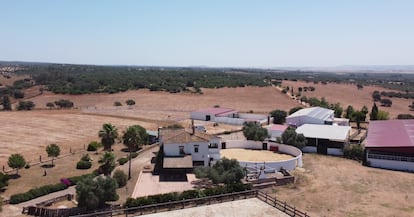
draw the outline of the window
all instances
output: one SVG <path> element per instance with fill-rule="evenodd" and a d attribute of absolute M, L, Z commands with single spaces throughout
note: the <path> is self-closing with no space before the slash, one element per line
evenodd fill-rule
<path fill-rule="evenodd" d="M 179 154 L 181 155 L 185 155 L 184 148 L 184 146 L 179 146 Z"/>
<path fill-rule="evenodd" d="M 209 146 L 209 148 L 218 148 L 218 144 L 216 143 L 210 143 Z"/>
<path fill-rule="evenodd" d="M 199 151 L 199 145 L 194 145 L 194 153 L 198 153 Z"/>

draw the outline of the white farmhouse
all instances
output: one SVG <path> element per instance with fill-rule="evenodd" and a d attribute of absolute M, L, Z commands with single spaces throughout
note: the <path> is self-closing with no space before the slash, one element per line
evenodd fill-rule
<path fill-rule="evenodd" d="M 163 169 L 191 169 L 195 166 L 208 166 L 213 161 L 220 160 L 220 147 L 221 139 L 218 137 L 195 131 L 189 132 L 183 129 L 179 129 L 175 130 L 161 130 L 160 143 L 164 153 Z"/>

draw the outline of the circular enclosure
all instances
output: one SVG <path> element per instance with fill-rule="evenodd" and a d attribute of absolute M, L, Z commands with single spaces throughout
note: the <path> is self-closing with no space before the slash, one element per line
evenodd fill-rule
<path fill-rule="evenodd" d="M 224 158 L 224 157 L 230 159 L 236 159 L 239 161 L 262 162 L 273 161 L 279 161 L 288 160 L 294 158 L 294 156 L 287 154 L 266 150 L 255 150 L 249 149 L 233 148 L 231 149 L 224 149 L 220 151 L 221 157 Z"/>

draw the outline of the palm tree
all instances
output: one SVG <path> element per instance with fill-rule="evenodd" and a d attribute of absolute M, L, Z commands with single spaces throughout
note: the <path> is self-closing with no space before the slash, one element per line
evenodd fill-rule
<path fill-rule="evenodd" d="M 107 151 L 111 151 L 111 146 L 115 143 L 115 139 L 119 138 L 118 137 L 118 135 L 117 128 L 113 125 L 109 123 L 105 123 L 102 128 L 98 133 L 99 137 L 101 138 L 101 142 L 104 147 L 104 150 Z"/>
<path fill-rule="evenodd" d="M 142 127 L 138 125 L 134 125 L 129 127 L 128 127 L 126 131 L 124 133 L 123 137 L 122 137 L 124 145 L 128 146 L 129 152 L 129 166 L 128 179 L 131 179 L 131 155 L 132 149 L 136 149 L 138 148 L 146 141 L 147 135 L 145 128 Z"/>
<path fill-rule="evenodd" d="M 113 153 L 109 152 L 105 152 L 103 156 L 102 156 L 98 162 L 101 164 L 100 169 L 103 173 L 106 176 L 110 176 L 111 172 L 115 169 L 115 156 Z"/>

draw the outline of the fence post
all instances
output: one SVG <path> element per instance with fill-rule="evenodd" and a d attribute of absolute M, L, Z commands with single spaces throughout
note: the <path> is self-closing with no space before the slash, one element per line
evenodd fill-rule
<path fill-rule="evenodd" d="M 286 205 L 287 205 L 285 200 L 284 205 L 284 212 L 286 212 Z"/>
<path fill-rule="evenodd" d="M 294 206 L 294 211 L 293 216 L 295 217 L 296 215 L 296 208 Z"/>
<path fill-rule="evenodd" d="M 268 193 L 266 191 L 265 197 L 265 201 L 267 204 L 268 197 Z"/>

